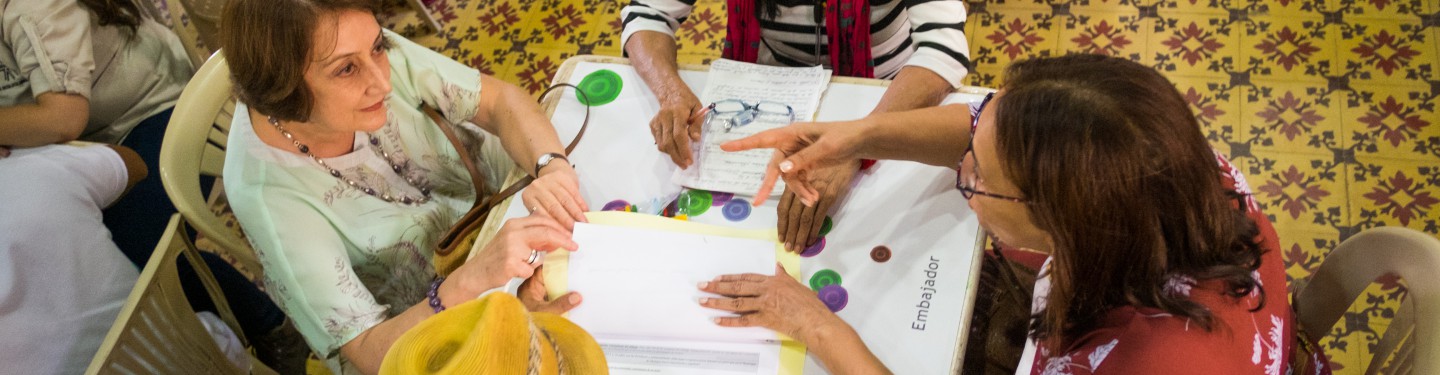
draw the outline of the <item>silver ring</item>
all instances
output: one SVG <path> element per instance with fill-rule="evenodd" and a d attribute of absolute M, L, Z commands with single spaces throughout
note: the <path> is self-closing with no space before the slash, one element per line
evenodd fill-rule
<path fill-rule="evenodd" d="M 538 206 L 532 206 L 530 209 L 530 213 L 533 213 L 537 211 L 538 210 Z"/>
<path fill-rule="evenodd" d="M 534 264 L 539 258 L 539 252 L 536 250 L 532 250 L 529 257 L 526 262 L 528 264 Z"/>

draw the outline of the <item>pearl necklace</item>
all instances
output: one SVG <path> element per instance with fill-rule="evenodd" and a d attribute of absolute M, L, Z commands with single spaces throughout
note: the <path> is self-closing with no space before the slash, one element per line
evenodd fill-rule
<path fill-rule="evenodd" d="M 409 205 L 419 205 L 428 202 L 431 197 L 431 189 L 424 187 L 409 176 L 409 165 L 408 161 L 402 165 L 396 163 L 380 144 L 380 140 L 372 134 L 366 133 L 370 144 L 375 147 L 390 166 L 392 170 L 404 179 L 408 184 L 421 192 L 422 197 L 413 197 L 404 195 L 396 196 L 381 193 L 370 187 L 361 186 L 358 182 L 342 175 L 340 171 L 331 167 L 323 160 L 310 153 L 309 147 L 295 139 L 281 124 L 279 120 L 272 116 L 268 116 L 268 122 L 272 125 L 300 151 L 328 171 L 330 175 L 341 180 L 351 187 L 387 202 Z"/>

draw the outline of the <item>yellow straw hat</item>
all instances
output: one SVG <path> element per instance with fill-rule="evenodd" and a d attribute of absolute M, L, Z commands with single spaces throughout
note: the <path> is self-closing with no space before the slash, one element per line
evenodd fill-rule
<path fill-rule="evenodd" d="M 455 306 L 425 320 L 402 335 L 392 346 L 382 362 L 381 374 L 564 374 L 569 375 L 608 374 L 608 368 L 601 348 L 589 334 L 563 317 L 547 313 L 529 313 L 517 298 L 505 293 L 492 293 L 484 297 Z"/>

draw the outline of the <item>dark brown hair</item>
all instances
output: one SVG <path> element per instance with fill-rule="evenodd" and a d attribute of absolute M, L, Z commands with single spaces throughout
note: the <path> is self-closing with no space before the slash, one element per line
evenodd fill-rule
<path fill-rule="evenodd" d="M 142 21 L 142 13 L 136 4 L 131 0 L 78 0 L 78 3 L 94 13 L 97 17 L 100 26 L 119 26 L 133 33 L 138 27 Z"/>
<path fill-rule="evenodd" d="M 1215 156 L 1183 98 L 1167 79 L 1151 68 L 1124 59 L 1095 55 L 1073 55 L 1022 61 L 1007 67 L 1004 97 L 996 103 L 997 149 L 1005 170 L 1023 195 L 1036 203 L 1027 207 L 1037 226 L 1052 236 L 1051 288 L 1045 309 L 1032 316 L 1030 334 L 1055 351 L 1097 326 L 1104 313 L 1121 306 L 1152 307 L 1190 320 L 1208 331 L 1215 327 L 1210 311 L 1184 295 L 1166 292 L 1165 285 L 1173 276 L 1224 280 L 1229 295 L 1239 297 L 1259 288 L 1252 274 L 1260 265 L 1261 250 L 1255 238 L 1259 229 L 1246 215 L 1239 195 L 1224 187 Z"/>
<path fill-rule="evenodd" d="M 261 113 L 287 121 L 307 121 L 313 106 L 313 94 L 304 80 L 305 72 L 317 51 L 312 50 L 314 33 L 323 15 L 346 10 L 357 10 L 378 13 L 380 4 L 373 0 L 231 0 L 225 9 L 221 24 L 221 45 L 230 67 L 236 95 L 240 100 Z"/>

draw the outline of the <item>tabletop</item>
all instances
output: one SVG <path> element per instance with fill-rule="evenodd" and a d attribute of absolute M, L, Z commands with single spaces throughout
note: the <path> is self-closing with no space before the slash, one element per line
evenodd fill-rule
<path fill-rule="evenodd" d="M 984 236 L 976 218 L 955 186 L 956 173 L 953 169 L 899 161 L 881 161 L 857 175 L 849 194 L 840 201 L 822 228 L 823 238 L 802 253 L 801 282 L 812 287 L 826 304 L 857 331 L 869 348 L 896 374 L 956 374 L 961 364 L 976 292 Z M 751 207 L 752 196 L 687 189 L 670 182 L 676 166 L 655 147 L 647 124 L 659 108 L 657 99 L 623 57 L 578 56 L 568 59 L 557 72 L 554 83 L 584 84 L 601 92 L 604 100 L 591 99 L 589 128 L 570 158 L 579 176 L 582 194 L 591 211 L 619 210 L 658 214 L 692 221 L 749 229 L 776 228 L 776 198 L 758 207 Z M 865 116 L 879 100 L 889 81 L 835 76 L 823 96 L 814 121 L 852 120 Z M 572 90 L 560 90 L 541 100 L 564 144 L 577 134 L 585 109 Z M 514 198 L 497 206 L 482 230 L 477 244 L 488 243 L 505 219 L 529 215 L 524 206 L 509 204 Z M 706 66 L 682 66 L 680 76 L 698 95 L 705 85 Z M 965 87 L 946 98 L 946 103 L 977 103 L 990 89 Z M 806 360 L 805 373 L 826 373 L 811 357 Z M 510 182 L 521 177 L 518 167 Z"/>

